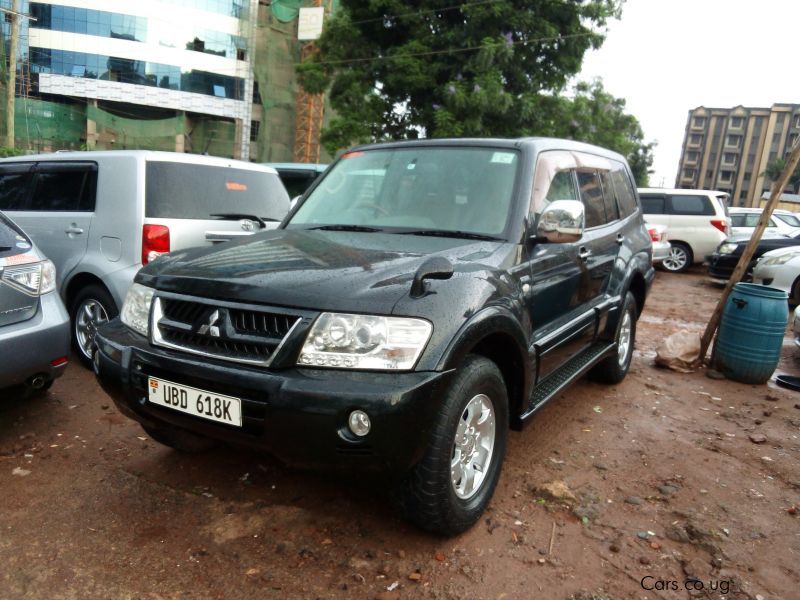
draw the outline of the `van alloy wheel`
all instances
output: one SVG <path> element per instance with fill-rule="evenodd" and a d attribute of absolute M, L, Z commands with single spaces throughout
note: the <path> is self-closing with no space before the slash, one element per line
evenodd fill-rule
<path fill-rule="evenodd" d="M 671 272 L 680 272 L 686 270 L 690 265 L 690 257 L 687 249 L 684 245 L 676 244 L 670 247 L 669 254 L 662 262 L 663 268 Z"/>
<path fill-rule="evenodd" d="M 91 298 L 86 298 L 78 307 L 74 324 L 76 340 L 78 344 L 78 348 L 87 359 L 91 359 L 97 327 L 101 324 L 109 320 L 108 314 L 103 306 L 98 300 Z"/>

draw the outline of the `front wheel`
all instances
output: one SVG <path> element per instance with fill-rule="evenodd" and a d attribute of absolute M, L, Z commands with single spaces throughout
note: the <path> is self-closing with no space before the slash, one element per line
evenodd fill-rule
<path fill-rule="evenodd" d="M 396 499 L 405 518 L 423 529 L 444 535 L 455 535 L 467 529 L 479 519 L 492 496 L 498 480 L 506 447 L 508 427 L 508 397 L 502 374 L 493 362 L 483 357 L 469 356 L 455 375 L 445 393 L 433 427 L 427 451 L 420 462 L 399 484 Z"/>
<path fill-rule="evenodd" d="M 620 316 L 615 335 L 615 352 L 597 364 L 590 372 L 591 379 L 605 383 L 612 384 L 621 382 L 626 376 L 631 364 L 635 339 L 637 314 L 638 310 L 634 296 L 631 292 L 627 292 L 622 307 Z"/>
<path fill-rule="evenodd" d="M 662 261 L 661 266 L 666 270 L 672 272 L 682 272 L 687 270 L 692 264 L 693 258 L 691 249 L 685 244 L 678 242 L 672 242 L 668 256 Z"/>

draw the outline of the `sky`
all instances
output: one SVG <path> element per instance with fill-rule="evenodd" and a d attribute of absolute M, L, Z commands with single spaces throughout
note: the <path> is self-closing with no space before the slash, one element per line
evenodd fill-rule
<path fill-rule="evenodd" d="M 688 111 L 698 106 L 731 108 L 738 105 L 764 107 L 777 103 L 800 103 L 800 72 L 797 68 L 797 57 L 800 53 L 798 26 L 800 22 L 800 0 L 625 0 L 621 20 L 610 22 L 606 39 L 601 49 L 587 53 L 579 80 L 601 78 L 608 93 L 626 100 L 628 112 L 638 119 L 644 131 L 646 141 L 656 141 L 650 185 L 674 188 Z"/>

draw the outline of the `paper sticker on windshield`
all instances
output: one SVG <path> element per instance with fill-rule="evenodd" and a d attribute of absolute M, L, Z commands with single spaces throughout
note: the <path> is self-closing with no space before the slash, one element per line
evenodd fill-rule
<path fill-rule="evenodd" d="M 246 184 L 230 181 L 226 181 L 225 186 L 230 191 L 245 191 L 248 189 Z"/>
<path fill-rule="evenodd" d="M 19 265 L 29 263 L 37 262 L 39 261 L 38 257 L 33 254 L 29 253 L 24 253 L 3 258 L 0 258 L 0 267 L 5 266 Z"/>
<path fill-rule="evenodd" d="M 511 152 L 494 152 L 490 162 L 492 163 L 509 164 L 513 163 L 515 158 L 515 153 Z"/>

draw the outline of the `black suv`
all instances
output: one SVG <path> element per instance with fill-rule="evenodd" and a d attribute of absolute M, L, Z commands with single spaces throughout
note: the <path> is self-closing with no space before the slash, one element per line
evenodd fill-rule
<path fill-rule="evenodd" d="M 124 414 L 138 421 L 153 439 L 180 450 L 199 450 L 211 439 L 264 448 L 291 464 L 376 470 L 393 474 L 394 496 L 403 515 L 424 528 L 448 535 L 462 531 L 479 519 L 498 481 L 509 428 L 517 429 L 548 400 L 587 372 L 606 382 L 619 382 L 628 372 L 637 321 L 653 276 L 650 239 L 645 229 L 631 174 L 624 157 L 600 148 L 562 140 L 533 138 L 516 140 L 465 139 L 400 142 L 359 147 L 344 154 L 306 194 L 278 229 L 214 247 L 173 252 L 139 271 L 119 317 L 99 329 L 94 363 L 100 382 Z"/>

